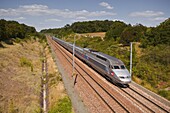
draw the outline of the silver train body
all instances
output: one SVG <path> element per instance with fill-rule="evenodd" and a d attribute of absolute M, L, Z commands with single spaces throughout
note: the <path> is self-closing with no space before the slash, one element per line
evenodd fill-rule
<path fill-rule="evenodd" d="M 86 63 L 92 67 L 97 71 L 107 78 L 108 79 L 112 81 L 113 83 L 125 85 L 129 84 L 131 81 L 131 77 L 128 70 L 126 68 L 123 62 L 120 60 L 114 57 L 108 55 L 101 52 L 99 52 L 92 50 L 88 48 L 83 48 L 75 46 L 75 55 L 84 62 Z M 71 52 L 73 52 L 73 44 L 69 43 L 57 38 L 53 37 L 52 39 L 58 43 L 66 49 Z"/>

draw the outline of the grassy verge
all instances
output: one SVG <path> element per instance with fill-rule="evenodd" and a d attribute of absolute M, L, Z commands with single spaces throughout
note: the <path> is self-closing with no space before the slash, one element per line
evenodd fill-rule
<path fill-rule="evenodd" d="M 58 100 L 55 105 L 50 109 L 52 110 L 49 110 L 49 113 L 71 113 L 72 111 L 72 107 L 71 102 L 68 96 L 66 96 L 63 98 Z"/>
<path fill-rule="evenodd" d="M 15 43 L 14 41 L 13 45 L 10 45 L 3 43 L 4 48 L 0 48 L 0 100 L 0 113 L 22 113 L 26 112 L 28 113 L 39 112 L 40 107 L 39 103 L 40 87 L 41 80 L 40 76 L 42 72 L 41 71 L 41 64 L 39 52 L 40 52 L 42 46 L 39 42 L 39 41 L 33 39 L 31 40 L 27 40 L 26 42 L 22 40 L 20 43 Z"/>
<path fill-rule="evenodd" d="M 48 68 L 48 83 L 49 95 L 48 93 L 49 101 L 48 108 L 49 113 L 70 113 L 72 112 L 72 108 L 71 101 L 68 96 L 66 92 L 66 90 L 63 83 L 61 73 L 59 71 L 54 58 L 55 58 L 51 53 L 50 47 L 49 49 L 47 46 L 46 50 L 46 54 L 48 59 L 47 58 Z"/>

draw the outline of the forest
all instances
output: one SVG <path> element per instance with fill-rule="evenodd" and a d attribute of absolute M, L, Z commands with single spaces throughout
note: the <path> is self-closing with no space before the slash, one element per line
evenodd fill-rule
<path fill-rule="evenodd" d="M 23 24 L 21 24 L 16 21 L 9 21 L 2 19 L 0 21 L 0 41 L 1 43 L 2 41 L 8 44 L 13 44 L 14 40 L 16 42 L 23 39 L 26 40 L 26 39 L 30 39 L 31 37 L 35 37 L 44 38 L 44 36 L 43 36 L 39 33 L 38 33 L 34 27 Z M 0 43 L 0 47 L 2 47 L 4 46 Z"/>
<path fill-rule="evenodd" d="M 112 21 L 106 20 L 102 21 L 96 20 L 97 21 L 76 22 L 71 25 L 68 24 L 61 28 L 49 29 L 45 29 L 40 32 L 43 33 L 49 33 L 70 42 L 73 42 L 74 35 L 78 33 L 80 34 L 84 33 L 101 32 L 106 32 L 105 36 L 103 41 L 100 37 L 81 37 L 77 38 L 76 43 L 77 46 L 86 47 L 94 49 L 118 58 L 122 60 L 126 65 L 129 70 L 129 55 L 130 57 L 129 48 L 130 42 L 134 42 L 133 45 L 133 72 L 132 76 L 134 81 L 142 85 L 152 91 L 161 95 L 166 98 L 170 100 L 170 50 L 170 18 L 155 27 L 147 27 L 140 24 L 133 25 L 125 23 L 121 21 Z"/>

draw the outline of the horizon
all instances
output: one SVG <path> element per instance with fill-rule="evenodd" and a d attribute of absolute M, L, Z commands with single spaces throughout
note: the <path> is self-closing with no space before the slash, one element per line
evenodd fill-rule
<path fill-rule="evenodd" d="M 72 0 L 74 1 L 65 0 L 59 1 L 61 0 L 51 0 L 47 1 L 41 0 L 31 0 L 27 1 L 19 0 L 13 1 L 5 0 L 1 0 L 0 9 L 0 19 L 11 20 L 17 21 L 17 22 L 25 24 L 29 26 L 33 26 L 38 32 L 44 29 L 62 28 L 63 27 L 67 24 L 71 25 L 75 22 L 92 21 L 99 20 L 103 21 L 105 20 L 114 21 L 116 20 L 121 21 L 127 24 L 135 25 L 137 24 L 141 24 L 144 26 L 151 27 L 155 27 L 170 17 L 170 6 L 169 8 L 170 1 L 166 0 L 160 1 L 162 0 L 148 0 L 150 1 L 144 0 L 131 0 L 127 2 L 126 2 L 122 0 L 118 1 L 112 0 L 104 0 L 92 1 L 88 0 L 84 1 Z"/>

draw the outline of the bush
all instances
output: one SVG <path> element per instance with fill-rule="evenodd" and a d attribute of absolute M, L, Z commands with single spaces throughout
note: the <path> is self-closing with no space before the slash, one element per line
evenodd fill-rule
<path fill-rule="evenodd" d="M 69 97 L 64 97 L 64 98 L 59 100 L 52 108 L 53 109 L 49 110 L 49 113 L 71 113 L 72 109 L 71 101 L 70 101 Z"/>
<path fill-rule="evenodd" d="M 4 48 L 4 47 L 1 41 L 0 42 L 0 48 Z"/>
<path fill-rule="evenodd" d="M 51 73 L 48 75 L 49 79 L 49 86 L 56 85 L 61 81 L 62 81 L 62 77 L 56 73 L 51 74 L 53 73 Z"/>
<path fill-rule="evenodd" d="M 20 60 L 20 64 L 22 67 L 27 66 L 25 67 L 30 67 L 32 72 L 33 72 L 33 66 L 32 62 L 28 59 L 24 57 L 23 56 Z"/>
<path fill-rule="evenodd" d="M 23 39 L 17 38 L 15 40 L 16 43 L 20 43 L 22 40 Z"/>
<path fill-rule="evenodd" d="M 166 90 L 162 90 L 158 91 L 158 94 L 168 99 L 169 101 L 170 99 L 170 92 Z"/>

